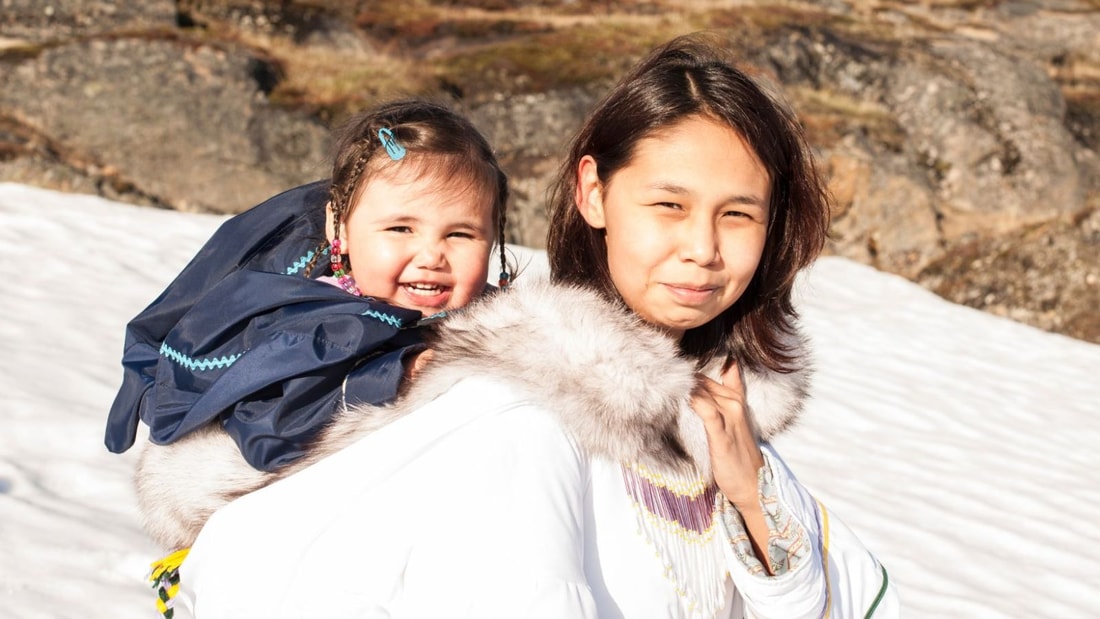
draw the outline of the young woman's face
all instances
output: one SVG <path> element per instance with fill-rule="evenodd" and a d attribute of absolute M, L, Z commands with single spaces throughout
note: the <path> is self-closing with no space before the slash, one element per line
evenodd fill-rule
<path fill-rule="evenodd" d="M 692 117 L 638 143 L 632 160 L 601 186 L 596 175 L 596 162 L 585 156 L 578 168 L 578 207 L 589 225 L 606 231 L 607 256 L 611 279 L 627 305 L 647 321 L 681 337 L 686 330 L 706 324 L 734 304 L 748 286 L 760 261 L 766 238 L 771 183 L 765 168 L 739 134 L 722 124 L 703 117 Z"/>
<path fill-rule="evenodd" d="M 493 242 L 492 196 L 471 186 L 429 174 L 417 176 L 420 170 L 414 165 L 392 165 L 368 181 L 353 205 L 344 225 L 343 236 L 356 282 L 362 294 L 401 307 L 418 310 L 427 315 L 465 306 L 485 289 L 489 257 Z"/>

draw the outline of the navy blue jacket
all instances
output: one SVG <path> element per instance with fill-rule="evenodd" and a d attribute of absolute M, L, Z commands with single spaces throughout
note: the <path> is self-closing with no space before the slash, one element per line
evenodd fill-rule
<path fill-rule="evenodd" d="M 119 454 L 134 444 L 139 419 L 148 425 L 152 442 L 165 445 L 208 423 L 218 421 L 237 442 L 246 460 L 257 469 L 274 470 L 303 455 L 305 446 L 336 410 L 343 393 L 349 405 L 360 403 L 380 404 L 395 398 L 403 373 L 402 356 L 421 347 L 418 312 L 350 295 L 338 287 L 303 276 L 303 270 L 324 237 L 324 205 L 328 197 L 326 182 L 317 182 L 289 190 L 225 222 L 163 293 L 127 325 L 123 360 L 124 380 L 109 413 L 105 441 L 109 450 Z M 327 255 L 322 255 L 312 277 L 329 274 Z"/>

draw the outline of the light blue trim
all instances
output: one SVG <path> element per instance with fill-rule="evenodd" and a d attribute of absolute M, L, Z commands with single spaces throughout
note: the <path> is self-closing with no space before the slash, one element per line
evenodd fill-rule
<path fill-rule="evenodd" d="M 314 251 L 310 250 L 307 254 L 297 259 L 295 262 L 286 268 L 285 275 L 293 275 L 301 270 L 312 260 L 315 255 Z M 322 252 L 322 255 L 326 255 L 330 253 L 330 248 L 326 247 Z"/>
<path fill-rule="evenodd" d="M 447 311 L 441 311 L 436 313 L 429 316 L 423 317 L 414 325 L 418 327 L 428 325 L 433 323 L 445 319 L 449 315 Z"/>
<path fill-rule="evenodd" d="M 229 367 L 238 359 L 243 355 L 238 354 L 211 359 L 194 359 L 169 347 L 166 343 L 162 343 L 160 350 L 160 354 L 174 361 L 178 364 L 192 371 L 198 370 L 202 371 Z"/>
<path fill-rule="evenodd" d="M 367 310 L 360 315 L 362 315 L 374 318 L 391 326 L 399 328 L 402 326 L 402 320 L 392 315 L 374 310 Z"/>

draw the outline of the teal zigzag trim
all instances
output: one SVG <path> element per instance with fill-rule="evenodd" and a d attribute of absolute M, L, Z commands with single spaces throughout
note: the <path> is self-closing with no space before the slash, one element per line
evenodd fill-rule
<path fill-rule="evenodd" d="M 159 353 L 171 359 L 180 365 L 192 371 L 199 370 L 203 371 L 208 370 L 225 368 L 230 366 L 242 356 L 239 354 L 210 359 L 194 359 L 169 347 L 166 343 L 162 343 Z"/>
<path fill-rule="evenodd" d="M 297 259 L 286 269 L 285 274 L 289 275 L 293 275 L 301 270 L 312 260 L 315 255 L 314 251 L 310 250 L 307 254 Z M 330 248 L 326 247 L 322 252 L 322 255 L 326 255 L 330 253 Z"/>
<path fill-rule="evenodd" d="M 398 318 L 389 314 L 388 314 L 374 310 L 366 310 L 362 315 L 374 318 L 389 325 L 400 328 L 402 325 L 402 321 Z"/>

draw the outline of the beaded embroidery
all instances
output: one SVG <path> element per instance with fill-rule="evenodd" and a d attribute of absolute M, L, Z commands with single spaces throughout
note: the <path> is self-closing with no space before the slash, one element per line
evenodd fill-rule
<path fill-rule="evenodd" d="M 621 466 L 625 486 L 636 512 L 639 533 L 654 550 L 665 577 L 673 586 L 687 615 L 691 617 L 713 617 L 726 603 L 726 582 L 728 577 L 721 546 L 721 536 L 715 534 L 717 522 L 715 518 L 717 487 L 702 478 L 654 473 L 639 464 Z"/>

